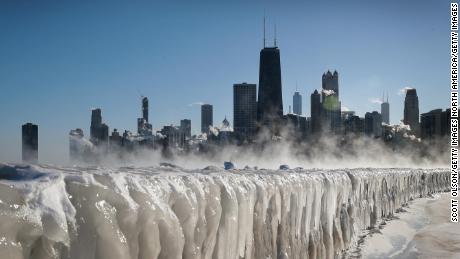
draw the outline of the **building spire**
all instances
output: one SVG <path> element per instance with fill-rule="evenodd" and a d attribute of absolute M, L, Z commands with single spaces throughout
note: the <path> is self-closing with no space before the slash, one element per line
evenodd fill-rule
<path fill-rule="evenodd" d="M 266 43 L 266 22 L 265 11 L 264 11 L 263 26 L 263 46 L 265 49 Z"/>

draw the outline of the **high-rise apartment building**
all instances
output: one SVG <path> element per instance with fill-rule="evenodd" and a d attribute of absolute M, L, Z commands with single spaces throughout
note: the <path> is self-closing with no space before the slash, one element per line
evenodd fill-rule
<path fill-rule="evenodd" d="M 279 134 L 283 116 L 282 85 L 281 78 L 280 50 L 275 46 L 273 47 L 265 47 L 261 50 L 260 55 L 259 80 L 259 88 L 257 104 L 257 117 L 259 126 L 268 128 L 272 134 L 277 135 Z"/>
<path fill-rule="evenodd" d="M 416 90 L 416 89 L 407 89 L 404 104 L 404 124 L 409 125 L 413 133 L 418 136 L 419 134 L 420 129 L 419 116 L 419 102 Z"/>
<path fill-rule="evenodd" d="M 36 125 L 31 123 L 27 123 L 23 125 L 22 126 L 22 160 L 25 162 L 33 163 L 37 163 L 38 161 L 38 125 Z"/>
<path fill-rule="evenodd" d="M 233 84 L 233 109 L 234 131 L 236 135 L 240 140 L 244 140 L 252 138 L 254 135 L 256 130 L 257 116 L 256 86 L 255 84 L 254 84 L 241 83 L 243 84 Z"/>
<path fill-rule="evenodd" d="M 298 115 L 302 115 L 302 95 L 298 92 L 296 91 L 293 96 L 293 113 Z"/>
<path fill-rule="evenodd" d="M 201 107 L 201 132 L 204 133 L 209 134 L 209 127 L 213 125 L 213 106 L 209 104 L 203 104 Z"/>

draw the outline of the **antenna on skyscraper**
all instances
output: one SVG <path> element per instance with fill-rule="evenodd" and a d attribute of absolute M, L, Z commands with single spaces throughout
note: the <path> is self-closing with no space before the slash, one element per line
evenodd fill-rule
<path fill-rule="evenodd" d="M 277 37 L 276 39 L 277 33 L 276 23 L 275 21 L 274 28 L 274 45 L 276 48 L 277 44 Z"/>
<path fill-rule="evenodd" d="M 265 11 L 264 9 L 264 13 L 263 26 L 263 45 L 264 49 L 266 45 L 266 27 L 265 29 L 266 23 Z"/>
<path fill-rule="evenodd" d="M 298 87 L 297 80 L 296 81 L 296 93 L 298 91 Z"/>

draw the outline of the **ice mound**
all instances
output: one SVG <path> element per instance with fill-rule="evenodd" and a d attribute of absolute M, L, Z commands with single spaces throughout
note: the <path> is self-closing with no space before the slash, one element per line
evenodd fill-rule
<path fill-rule="evenodd" d="M 126 167 L 117 169 L 76 167 L 64 168 L 38 166 L 27 168 L 2 165 L 0 172 L 19 172 L 23 175 L 39 173 L 45 175 L 22 181 L 0 180 L 0 254 L 2 258 L 70 258 L 83 259 L 220 258 L 334 258 L 356 242 L 359 231 L 375 226 L 380 218 L 389 216 L 411 199 L 447 190 L 449 183 L 449 171 L 442 169 L 419 170 L 415 169 L 287 170 L 240 170 L 226 171 L 220 168 L 210 167 L 205 170 L 188 170 L 161 166 L 144 168 Z"/>
<path fill-rule="evenodd" d="M 13 181 L 30 180 L 36 179 L 46 175 L 47 174 L 43 173 L 33 170 L 32 166 L 28 165 L 22 165 L 24 166 L 18 165 L 12 166 L 0 163 L 0 180 L 9 180 Z"/>
<path fill-rule="evenodd" d="M 165 162 L 163 162 L 159 164 L 161 165 L 159 166 L 163 167 L 176 168 L 180 168 L 180 167 L 174 164 Z"/>
<path fill-rule="evenodd" d="M 206 166 L 206 167 L 202 169 L 205 171 L 212 171 L 219 170 L 220 168 L 216 166 L 211 165 L 210 166 Z"/>

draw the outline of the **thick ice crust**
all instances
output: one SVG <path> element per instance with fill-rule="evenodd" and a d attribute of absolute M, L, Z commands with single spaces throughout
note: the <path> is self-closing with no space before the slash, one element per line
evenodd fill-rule
<path fill-rule="evenodd" d="M 373 227 L 380 218 L 389 216 L 409 200 L 437 192 L 446 191 L 449 185 L 449 171 L 445 169 L 354 169 L 332 170 L 231 170 L 227 171 L 213 167 L 201 170 L 187 170 L 171 166 L 151 168 L 61 168 L 45 166 L 0 165 L 0 258 L 20 258 L 137 259 L 173 258 L 333 258 L 355 243 L 360 230 Z"/>

